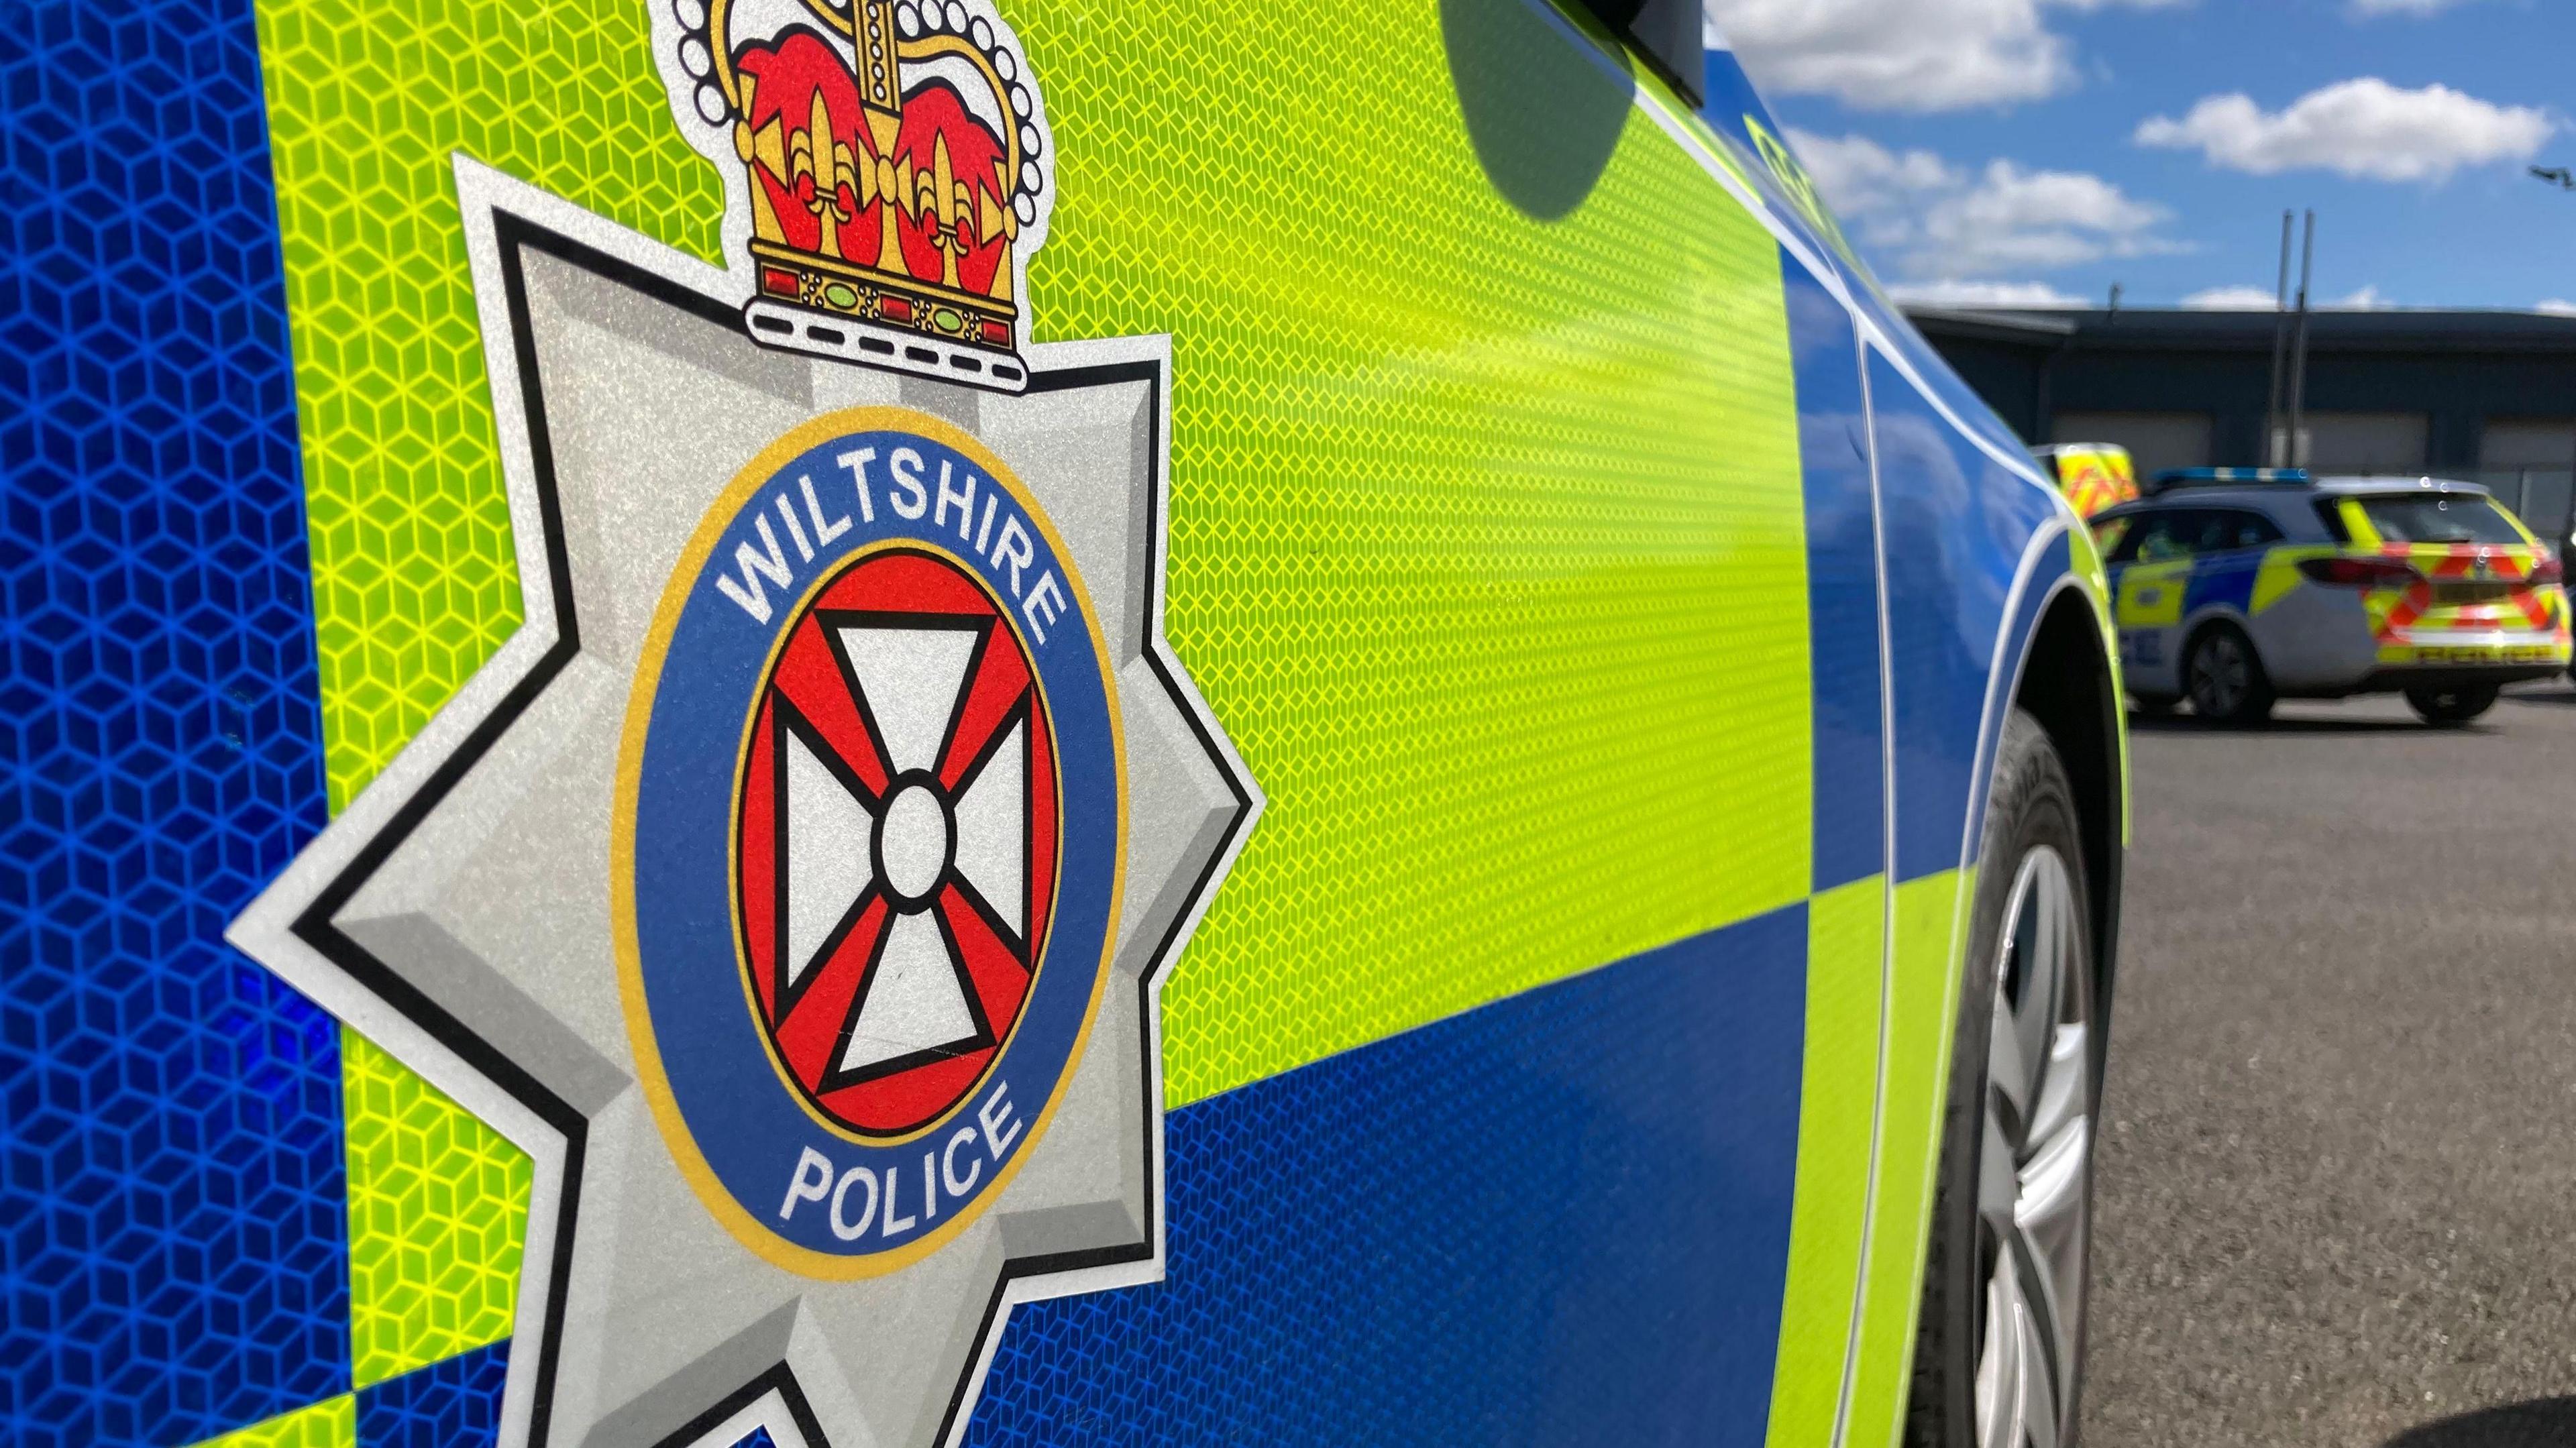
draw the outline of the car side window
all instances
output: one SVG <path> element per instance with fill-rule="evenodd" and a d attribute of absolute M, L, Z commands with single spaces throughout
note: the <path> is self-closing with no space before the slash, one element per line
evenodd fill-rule
<path fill-rule="evenodd" d="M 2188 557 L 2194 550 L 2203 516 L 2199 510 L 2173 510 L 2140 517 L 2123 540 L 2114 562 L 2156 563 Z"/>
<path fill-rule="evenodd" d="M 2271 519 L 2262 514 L 2248 510 L 2229 510 L 2223 514 L 2222 541 L 2216 546 L 2232 549 L 2245 549 L 2265 547 L 2284 541 L 2285 534 Z"/>

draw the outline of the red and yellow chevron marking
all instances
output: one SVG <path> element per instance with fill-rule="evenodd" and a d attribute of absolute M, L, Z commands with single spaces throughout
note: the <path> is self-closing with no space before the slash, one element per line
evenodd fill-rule
<path fill-rule="evenodd" d="M 2530 581 L 2543 558 L 2537 546 L 2384 543 L 2366 552 L 2409 562 L 2420 578 L 2403 589 L 2375 591 L 2364 598 L 2382 663 L 2469 662 L 2567 662 L 2571 647 L 2569 607 L 2563 586 Z M 2498 596 L 2446 603 L 2438 597 L 2445 583 L 2491 583 L 2505 586 Z"/>
<path fill-rule="evenodd" d="M 2537 548 L 2490 545 L 2454 545 L 2391 543 L 2379 546 L 2378 555 L 2408 561 L 2420 576 L 2419 581 L 2397 592 L 2378 624 L 2383 638 L 2398 631 L 2504 629 L 2541 631 L 2564 626 L 2565 604 L 2563 589 L 2552 585 L 2530 586 L 2528 581 L 2541 560 Z M 2437 601 L 2438 582 L 2490 582 L 2507 586 L 2507 591 L 2498 599 L 2443 605 Z"/>
<path fill-rule="evenodd" d="M 2117 504 L 2135 499 L 2139 494 L 2130 457 L 2124 448 L 2064 448 L 2054 454 L 2061 490 L 2080 518 L 2085 518 Z"/>

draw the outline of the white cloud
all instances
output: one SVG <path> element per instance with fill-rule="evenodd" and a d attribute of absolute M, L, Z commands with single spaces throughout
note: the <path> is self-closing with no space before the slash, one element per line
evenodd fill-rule
<path fill-rule="evenodd" d="M 1970 307 L 2082 307 L 2089 303 L 2043 282 L 2013 282 L 1957 279 L 1899 284 L 1888 289 L 1896 300 L 1912 305 Z"/>
<path fill-rule="evenodd" d="M 2553 298 L 2537 302 L 2532 310 L 2540 313 L 2561 316 L 2576 316 L 2576 302 L 2565 299 Z"/>
<path fill-rule="evenodd" d="M 2274 310 L 2279 302 L 2275 292 L 2251 285 L 2229 285 L 2210 288 L 2186 296 L 2181 304 L 2186 308 L 2204 310 Z"/>
<path fill-rule="evenodd" d="M 2393 15 L 2420 17 L 2431 16 L 2467 3 L 2469 0 L 2349 0 L 2348 7 L 2350 13 L 2357 18 L 2371 18 Z"/>
<path fill-rule="evenodd" d="M 2047 9 L 2162 8 L 2190 0 L 1708 0 L 1707 11 L 1758 84 L 1769 93 L 1831 95 L 1856 108 L 1921 112 L 1953 110 L 2040 99 L 2070 88 L 2078 78 L 2069 40 L 2047 27 Z"/>
<path fill-rule="evenodd" d="M 1895 270 L 1916 279 L 1985 277 L 2043 271 L 2111 258 L 2169 253 L 2183 248 L 2158 232 L 2171 215 L 2162 207 L 2132 198 L 2111 182 L 2087 173 L 2028 169 L 2000 158 L 1970 172 L 1926 150 L 1893 151 L 1863 136 L 1825 137 L 1791 129 L 1790 141 L 1826 196 L 1862 240 L 1890 260 Z"/>
<path fill-rule="evenodd" d="M 2104 259 L 2170 252 L 2178 245 L 2152 233 L 2171 215 L 2164 208 L 2130 198 L 2114 184 L 2088 173 L 2025 170 L 2009 161 L 1993 160 L 1972 187 L 1937 200 L 1922 218 L 1923 253 L 1967 274 L 2062 267 Z"/>
<path fill-rule="evenodd" d="M 2133 140 L 2144 146 L 2199 150 L 2213 166 L 2257 174 L 2273 174 L 2296 169 L 2324 169 L 2348 176 L 2392 181 L 2443 180 L 2460 167 L 2530 158 L 2557 128 L 2556 121 L 2537 108 L 2495 105 L 2438 84 L 2407 91 L 2372 76 L 2340 82 L 2309 93 L 2278 112 L 2266 112 L 2244 93 L 2204 97 L 2182 119 L 2156 116 L 2139 125 Z"/>
<path fill-rule="evenodd" d="M 2186 296 L 2181 304 L 2186 308 L 2204 310 L 2273 310 L 2278 300 L 2273 292 L 2251 285 L 2230 285 L 2206 289 Z M 2320 310 L 2387 310 L 2397 305 L 2385 297 L 2375 285 L 2366 285 L 2356 291 L 2337 299 L 2314 299 L 2311 306 Z"/>
<path fill-rule="evenodd" d="M 1937 154 L 1920 148 L 1896 153 L 1866 137 L 1855 134 L 1833 139 L 1791 127 L 1788 132 L 1791 146 L 1832 205 L 1845 216 L 1874 215 L 1959 184 L 1959 174 Z"/>

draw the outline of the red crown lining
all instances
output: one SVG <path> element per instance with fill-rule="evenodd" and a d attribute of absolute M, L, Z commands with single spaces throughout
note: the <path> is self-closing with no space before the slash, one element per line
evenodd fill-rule
<path fill-rule="evenodd" d="M 999 173 L 1008 153 L 1004 142 L 970 112 L 954 87 L 936 78 L 907 90 L 894 145 L 881 157 L 863 115 L 855 76 L 836 51 L 811 31 L 798 26 L 772 45 L 746 45 L 735 64 L 749 91 L 749 125 L 755 136 L 775 123 L 790 173 L 780 176 L 756 153 L 749 167 L 791 247 L 863 266 L 896 269 L 927 285 L 946 285 L 943 235 L 956 247 L 957 286 L 987 296 L 1010 254 L 1011 230 L 1006 226 L 983 236 L 979 218 L 1008 214 L 1008 179 Z M 797 163 L 798 140 L 811 134 L 815 99 L 820 96 L 830 143 L 819 152 L 833 158 L 832 173 Z M 886 177 L 879 160 L 893 162 L 896 258 L 882 256 L 887 197 L 857 174 L 857 165 L 875 167 L 879 183 Z M 954 225 L 944 225 L 933 202 L 935 162 L 944 142 L 953 186 L 962 189 Z M 828 205 L 836 222 L 834 244 L 826 248 L 821 208 Z"/>

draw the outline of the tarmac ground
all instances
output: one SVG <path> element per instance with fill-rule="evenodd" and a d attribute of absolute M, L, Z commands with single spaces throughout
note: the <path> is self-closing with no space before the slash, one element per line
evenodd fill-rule
<path fill-rule="evenodd" d="M 2576 691 L 2559 682 L 2519 688 L 2471 728 L 2429 730 L 2396 697 L 2285 706 L 2269 729 L 2222 732 L 2184 717 L 2132 720 L 2134 823 L 2102 1115 L 2084 1441 L 2088 1448 L 2241 1445 L 2337 1448 L 2504 1448 L 2576 1444 Z"/>

